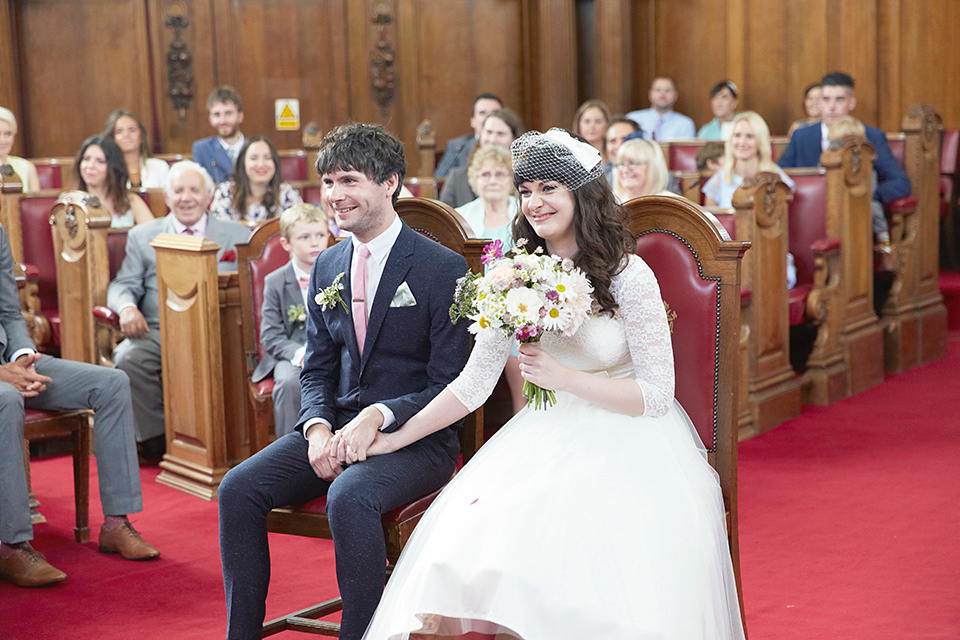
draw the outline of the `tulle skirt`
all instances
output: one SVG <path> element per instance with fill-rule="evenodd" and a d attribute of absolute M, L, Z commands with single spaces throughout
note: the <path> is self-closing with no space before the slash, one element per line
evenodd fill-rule
<path fill-rule="evenodd" d="M 469 631 L 510 634 L 526 640 L 624 640 L 628 639 L 719 640 L 743 638 L 719 484 L 680 405 L 661 418 L 632 417 L 610 412 L 568 394 L 558 393 L 558 404 L 547 411 L 523 410 L 491 439 L 445 489 L 424 516 L 406 546 L 365 638 L 369 640 L 408 639 L 411 633 L 453 635 Z"/>

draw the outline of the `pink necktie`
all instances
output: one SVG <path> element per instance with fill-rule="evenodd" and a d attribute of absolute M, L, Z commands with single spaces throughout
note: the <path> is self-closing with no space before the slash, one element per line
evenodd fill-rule
<path fill-rule="evenodd" d="M 300 287 L 301 290 L 307 288 L 309 284 L 309 280 L 310 280 L 309 276 L 299 276 L 298 279 Z"/>
<path fill-rule="evenodd" d="M 652 135 L 653 140 L 659 141 L 660 129 L 665 118 L 661 115 L 658 119 L 654 128 Z"/>
<path fill-rule="evenodd" d="M 364 344 L 367 322 L 366 302 L 365 298 L 366 290 L 366 259 L 370 256 L 370 252 L 365 244 L 359 244 L 357 248 L 357 259 L 351 280 L 352 296 L 352 311 L 356 337 L 359 353 L 363 353 Z"/>

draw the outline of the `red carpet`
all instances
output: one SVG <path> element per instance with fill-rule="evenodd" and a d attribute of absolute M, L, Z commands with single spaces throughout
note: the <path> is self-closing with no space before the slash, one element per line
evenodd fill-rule
<path fill-rule="evenodd" d="M 889 379 L 882 386 L 826 408 L 806 407 L 803 416 L 741 445 L 740 512 L 743 584 L 749 634 L 752 640 L 817 640 L 822 639 L 919 640 L 960 638 L 960 479 L 960 336 L 953 334 L 946 360 Z M 35 546 L 70 577 L 62 587 L 31 591 L 0 582 L 0 640 L 121 640 L 223 639 L 225 604 L 219 567 L 216 506 L 155 483 L 156 468 L 142 470 L 146 510 L 134 518 L 134 525 L 164 553 L 157 562 L 135 563 L 97 553 L 95 541 L 101 519 L 95 514 L 91 522 L 93 542 L 80 548 L 72 539 L 73 504 L 69 457 L 33 462 L 34 485 L 50 523 L 37 526 Z M 331 542 L 273 536 L 273 578 L 268 605 L 268 618 L 312 604 L 335 593 Z M 94 477 L 90 512 L 100 513 Z M 307 637 L 286 633 L 279 638 Z"/>

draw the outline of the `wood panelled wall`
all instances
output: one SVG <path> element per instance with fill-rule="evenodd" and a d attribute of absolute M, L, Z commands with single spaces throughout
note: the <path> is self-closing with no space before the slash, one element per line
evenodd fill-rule
<path fill-rule="evenodd" d="M 616 113 L 647 106 L 647 87 L 656 74 L 675 77 L 680 94 L 677 108 L 701 124 L 712 118 L 706 93 L 715 82 L 728 77 L 741 87 L 741 107 L 762 113 L 776 134 L 802 115 L 801 89 L 829 70 L 844 69 L 857 79 L 857 115 L 867 123 L 896 131 L 907 108 L 918 101 L 935 105 L 949 127 L 960 127 L 960 3 L 949 0 L 88 0 L 0 0 L 0 104 L 12 108 L 22 121 L 17 150 L 27 156 L 72 155 L 85 137 L 99 131 L 110 110 L 123 106 L 141 115 L 157 152 L 189 152 L 192 140 L 212 134 L 206 118 L 205 97 L 216 84 L 234 84 L 244 99 L 244 132 L 269 134 L 280 148 L 300 147 L 301 132 L 281 132 L 274 129 L 274 99 L 299 98 L 302 123 L 315 120 L 323 131 L 348 120 L 381 122 L 402 138 L 412 159 L 417 124 L 426 117 L 434 121 L 439 142 L 467 132 L 471 100 L 481 91 L 496 92 L 533 128 L 568 126 L 579 101 L 600 96 Z M 168 96 L 167 56 L 174 33 L 167 20 L 178 13 L 188 20 L 181 36 L 192 59 L 194 98 L 181 117 Z"/>

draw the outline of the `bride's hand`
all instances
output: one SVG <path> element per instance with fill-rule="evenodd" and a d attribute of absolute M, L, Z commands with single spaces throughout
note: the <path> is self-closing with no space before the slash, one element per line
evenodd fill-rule
<path fill-rule="evenodd" d="M 569 369 L 561 364 L 552 356 L 543 350 L 536 344 L 529 343 L 519 345 L 520 372 L 524 379 L 544 389 L 553 390 L 559 390 L 563 388 L 565 379 L 569 373 Z"/>
<path fill-rule="evenodd" d="M 390 434 L 385 433 L 378 431 L 374 439 L 367 449 L 366 454 L 368 456 L 381 455 L 391 453 L 397 449 Z"/>

